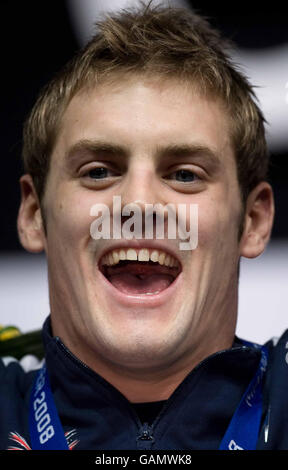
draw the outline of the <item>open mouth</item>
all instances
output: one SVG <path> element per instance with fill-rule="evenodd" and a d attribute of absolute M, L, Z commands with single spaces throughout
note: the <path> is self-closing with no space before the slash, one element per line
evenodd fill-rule
<path fill-rule="evenodd" d="M 115 288 L 124 293 L 130 295 L 154 295 L 168 288 L 175 280 L 181 271 L 181 266 L 178 260 L 174 257 L 166 252 L 153 249 L 129 249 L 122 249 L 112 250 L 101 258 L 99 264 L 100 271 Z"/>

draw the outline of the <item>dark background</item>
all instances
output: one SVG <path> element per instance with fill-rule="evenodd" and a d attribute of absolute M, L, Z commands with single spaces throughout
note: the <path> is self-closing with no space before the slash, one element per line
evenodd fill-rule
<path fill-rule="evenodd" d="M 20 197 L 18 180 L 22 173 L 21 152 L 22 124 L 33 104 L 40 89 L 53 75 L 74 53 L 79 47 L 65 0 L 49 1 L 30 0 L 20 1 L 2 0 L 0 4 L 1 20 L 1 72 L 2 96 L 0 112 L 1 121 L 1 229 L 0 248 L 1 252 L 22 250 L 18 241 L 16 226 L 16 220 Z M 233 2 L 228 6 L 217 2 L 191 1 L 191 6 L 201 13 L 209 17 L 211 22 L 242 48 L 265 48 L 288 42 L 288 16 L 281 4 L 266 5 L 249 2 Z M 272 163 L 270 173 L 270 180 L 274 188 L 277 212 L 272 239 L 288 238 L 288 220 L 286 206 L 288 199 L 288 148 L 278 153 L 272 152 Z M 287 133 L 288 131 L 288 104 L 287 106 Z"/>

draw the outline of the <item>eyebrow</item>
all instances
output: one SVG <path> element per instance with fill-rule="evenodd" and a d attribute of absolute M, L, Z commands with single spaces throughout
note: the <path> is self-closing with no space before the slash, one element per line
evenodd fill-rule
<path fill-rule="evenodd" d="M 85 140 L 80 140 L 70 147 L 66 153 L 65 156 L 66 159 L 76 158 L 80 153 L 87 153 L 87 152 L 96 154 L 99 153 L 113 154 L 122 157 L 127 157 L 130 153 L 128 149 L 122 146 L 113 144 L 108 142 L 97 140 L 83 139 Z"/>
<path fill-rule="evenodd" d="M 157 156 L 162 157 L 160 156 L 173 157 L 180 157 L 178 158 L 184 157 L 195 156 L 199 155 L 200 156 L 204 156 L 208 157 L 211 162 L 216 164 L 220 164 L 220 157 L 217 151 L 207 146 L 200 143 L 192 143 L 190 144 L 172 144 L 158 148 L 156 152 Z"/>
<path fill-rule="evenodd" d="M 83 139 L 78 141 L 68 149 L 65 156 L 68 160 L 76 158 L 82 153 L 92 153 L 96 155 L 102 153 L 102 154 L 118 156 L 120 158 L 131 156 L 131 152 L 128 147 L 100 140 Z M 155 154 L 157 158 L 170 157 L 182 157 L 197 156 L 207 157 L 210 161 L 218 166 L 220 163 L 220 156 L 216 150 L 200 143 L 191 143 L 183 144 L 174 143 L 162 146 L 157 146 L 156 149 Z"/>

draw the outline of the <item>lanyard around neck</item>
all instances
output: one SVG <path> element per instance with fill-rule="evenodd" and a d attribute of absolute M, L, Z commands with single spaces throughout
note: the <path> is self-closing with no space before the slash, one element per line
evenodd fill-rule
<path fill-rule="evenodd" d="M 29 418 L 29 424 L 31 443 L 32 450 L 69 450 L 69 449 L 56 407 L 51 389 L 46 365 L 44 364 L 38 373 L 36 377 L 30 397 Z"/>
<path fill-rule="evenodd" d="M 252 347 L 261 351 L 261 358 L 256 372 L 248 386 L 232 418 L 220 445 L 219 450 L 256 450 L 262 415 L 263 389 L 264 375 L 267 369 L 268 357 L 268 352 L 265 346 L 262 346 L 242 340 L 243 344 L 248 347 Z"/>
<path fill-rule="evenodd" d="M 255 348 L 261 350 L 261 359 L 255 374 L 248 386 L 232 418 L 218 450 L 252 450 L 256 449 L 262 414 L 262 392 L 264 375 L 267 368 L 268 356 L 267 348 L 258 345 L 242 341 L 245 346 Z M 49 377 L 45 364 L 37 374 L 30 397 L 29 416 L 29 425 L 31 441 L 31 446 L 33 450 L 67 450 L 69 449 L 56 407 L 50 385 Z"/>

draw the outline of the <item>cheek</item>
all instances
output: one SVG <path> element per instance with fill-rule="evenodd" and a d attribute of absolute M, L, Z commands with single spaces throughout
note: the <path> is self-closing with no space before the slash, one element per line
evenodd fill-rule
<path fill-rule="evenodd" d="M 63 193 L 59 192 L 54 199 L 52 204 L 48 206 L 47 215 L 47 222 L 48 242 L 49 244 L 49 240 L 57 244 L 56 249 L 60 247 L 66 251 L 80 241 L 89 239 L 90 233 L 90 225 L 92 221 L 92 217 L 90 215 L 90 209 L 93 203 L 87 198 L 80 197 L 76 192 L 71 191 Z M 66 197 L 68 193 L 70 197 Z"/>
<path fill-rule="evenodd" d="M 227 205 L 213 205 L 203 208 L 199 204 L 198 233 L 198 246 L 207 248 L 210 246 L 211 248 L 230 251 L 229 247 L 232 245 L 234 246 L 238 239 L 239 223 L 240 218 L 237 209 L 231 207 Z"/>

